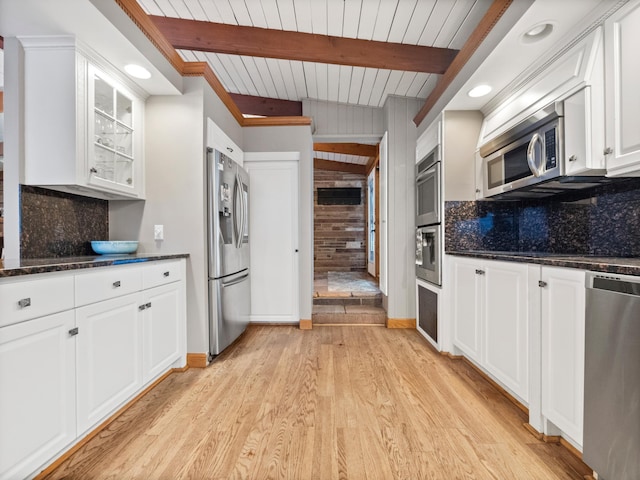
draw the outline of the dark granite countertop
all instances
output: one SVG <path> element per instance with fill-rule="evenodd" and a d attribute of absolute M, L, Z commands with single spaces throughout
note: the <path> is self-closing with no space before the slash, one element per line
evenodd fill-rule
<path fill-rule="evenodd" d="M 452 255 L 506 261 L 529 263 L 571 268 L 577 268 L 591 271 L 616 274 L 636 275 L 640 275 L 640 257 L 609 257 L 553 253 L 533 252 L 513 252 L 491 251 L 449 251 L 445 254 Z"/>
<path fill-rule="evenodd" d="M 109 255 L 32 259 L 6 259 L 0 261 L 0 278 L 50 272 L 65 271 L 134 263 L 172 259 L 187 258 L 190 254 L 150 254 L 138 253 L 136 254 Z"/>

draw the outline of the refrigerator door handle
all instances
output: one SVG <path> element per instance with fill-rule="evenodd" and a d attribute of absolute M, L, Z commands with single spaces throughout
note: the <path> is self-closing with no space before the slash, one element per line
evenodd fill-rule
<path fill-rule="evenodd" d="M 239 192 L 240 206 L 241 217 L 240 228 L 240 234 L 238 239 L 238 243 L 237 248 L 241 248 L 243 240 L 244 234 L 245 211 L 243 190 L 243 186 L 241 178 L 238 172 L 236 175 Z"/>
<path fill-rule="evenodd" d="M 240 186 L 238 182 L 238 177 L 236 173 L 234 185 L 233 200 L 233 206 L 232 208 L 233 212 L 234 234 L 236 235 L 235 242 L 236 248 L 240 248 L 241 235 L 241 230 L 242 226 L 241 222 L 238 222 L 238 215 L 240 214 L 237 202 L 241 195 L 240 190 Z"/>
<path fill-rule="evenodd" d="M 240 277 L 234 279 L 227 282 L 222 281 L 222 287 L 224 288 L 232 286 L 240 283 L 246 280 L 249 276 L 249 272 L 246 273 Z"/>

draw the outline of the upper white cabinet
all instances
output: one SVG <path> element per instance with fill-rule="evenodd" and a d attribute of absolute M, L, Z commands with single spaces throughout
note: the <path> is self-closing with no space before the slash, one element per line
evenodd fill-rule
<path fill-rule="evenodd" d="M 640 2 L 634 1 L 621 8 L 605 22 L 605 68 L 606 90 L 606 145 L 608 153 L 607 158 L 607 169 L 610 176 L 640 175 L 640 120 L 638 116 L 638 110 L 640 106 L 640 92 L 638 88 L 640 81 L 640 63 L 637 59 L 640 42 Z"/>
<path fill-rule="evenodd" d="M 481 111 L 444 111 L 425 131 L 419 138 L 416 145 L 416 162 L 419 162 L 428 155 L 433 153 L 433 161 L 442 161 L 442 183 L 443 193 L 440 197 L 447 201 L 457 201 L 472 200 L 476 198 L 476 182 L 474 166 L 478 138 L 482 124 L 483 117 Z"/>
<path fill-rule="evenodd" d="M 239 146 L 214 122 L 210 119 L 207 119 L 207 139 L 208 146 L 221 152 L 230 158 L 241 166 L 243 166 L 244 158 L 243 152 Z"/>
<path fill-rule="evenodd" d="M 25 155 L 23 183 L 104 199 L 144 199 L 143 119 L 144 105 L 143 95 L 125 86 L 122 80 L 117 80 L 115 72 L 107 73 L 108 67 L 99 65 L 101 60 L 90 52 L 81 50 L 73 37 L 20 37 L 24 50 L 24 151 Z"/>

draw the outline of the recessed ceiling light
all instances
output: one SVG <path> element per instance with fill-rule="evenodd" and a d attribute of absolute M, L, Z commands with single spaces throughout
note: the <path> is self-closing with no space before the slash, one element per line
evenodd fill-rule
<path fill-rule="evenodd" d="M 468 96 L 473 97 L 481 97 L 486 95 L 491 92 L 492 88 L 491 86 L 487 85 L 478 85 L 472 89 L 468 92 Z"/>
<path fill-rule="evenodd" d="M 145 68 L 141 66 L 134 64 L 127 64 L 124 68 L 127 73 L 133 77 L 141 79 L 148 79 L 151 77 L 151 73 Z"/>
<path fill-rule="evenodd" d="M 540 41 L 545 38 L 549 36 L 552 32 L 554 28 L 553 24 L 548 22 L 544 22 L 533 26 L 526 31 L 522 36 L 523 43 L 532 43 Z"/>

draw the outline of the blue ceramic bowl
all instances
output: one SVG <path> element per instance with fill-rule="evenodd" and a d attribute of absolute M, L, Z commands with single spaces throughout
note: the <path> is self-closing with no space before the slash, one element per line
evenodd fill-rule
<path fill-rule="evenodd" d="M 91 246 L 94 251 L 98 254 L 104 255 L 115 254 L 125 254 L 134 253 L 137 249 L 138 245 L 138 241 L 91 241 Z"/>

